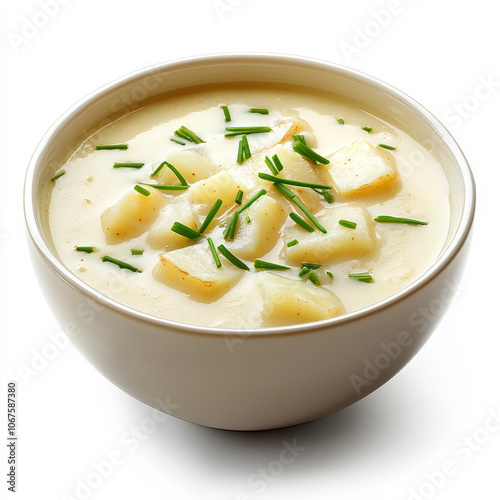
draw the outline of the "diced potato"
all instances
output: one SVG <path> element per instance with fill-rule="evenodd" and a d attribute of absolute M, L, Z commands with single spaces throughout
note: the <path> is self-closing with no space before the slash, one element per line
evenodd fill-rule
<path fill-rule="evenodd" d="M 345 313 L 345 309 L 340 299 L 328 289 L 305 282 L 279 276 L 269 273 L 264 273 L 258 278 L 263 298 L 263 308 L 262 317 L 270 326 L 287 325 L 317 321 L 335 317 Z"/>
<path fill-rule="evenodd" d="M 280 235 L 279 231 L 286 218 L 285 212 L 281 205 L 271 197 L 265 195 L 262 196 L 240 215 L 236 234 L 234 240 L 226 242 L 226 246 L 229 250 L 242 259 L 251 260 L 261 257 L 270 251 L 276 244 Z M 250 223 L 245 219 L 248 215 Z"/>
<path fill-rule="evenodd" d="M 335 190 L 342 196 L 349 197 L 371 194 L 380 190 L 387 189 L 394 185 L 398 178 L 395 166 L 395 160 L 391 153 L 381 148 L 377 148 L 365 140 L 358 140 L 335 153 L 330 158 L 329 170 L 332 177 Z"/>
<path fill-rule="evenodd" d="M 315 165 L 294 151 L 281 145 L 273 150 L 273 155 L 276 153 L 284 168 L 278 175 L 283 178 L 306 182 L 331 186 L 331 179 L 326 168 L 322 165 Z M 292 189 L 313 214 L 323 209 L 323 206 L 320 201 L 322 197 L 310 188 L 294 187 Z"/>
<path fill-rule="evenodd" d="M 316 147 L 317 141 L 315 137 L 312 132 L 312 128 L 310 124 L 304 120 L 300 118 L 286 118 L 282 121 L 285 123 L 290 122 L 290 127 L 287 132 L 283 138 L 280 142 L 282 144 L 291 139 L 293 135 L 299 134 L 304 136 L 305 141 L 309 147 Z"/>
<path fill-rule="evenodd" d="M 327 210 L 321 215 L 317 219 L 326 230 L 326 234 L 316 230 L 310 233 L 297 225 L 289 226 L 285 232 L 285 241 L 296 239 L 300 242 L 292 247 L 285 246 L 285 258 L 288 263 L 299 264 L 303 262 L 308 262 L 320 264 L 331 262 L 332 260 L 365 255 L 372 251 L 376 245 L 376 239 L 374 231 L 374 224 L 367 211 L 359 206 L 349 205 Z M 338 223 L 341 219 L 357 223 L 355 229 L 346 228 Z"/>
<path fill-rule="evenodd" d="M 206 242 L 202 242 L 196 245 L 174 250 L 160 255 L 159 260 L 153 270 L 153 275 L 156 280 L 168 286 L 188 294 L 192 299 L 202 302 L 213 302 L 229 291 L 242 277 L 245 272 L 229 264 L 217 269 L 212 255 Z"/>
<path fill-rule="evenodd" d="M 188 198 L 190 202 L 194 204 L 198 213 L 203 214 L 207 214 L 216 200 L 220 198 L 223 202 L 221 207 L 218 213 L 223 213 L 233 205 L 237 193 L 239 189 L 245 190 L 246 188 L 239 183 L 235 181 L 227 171 L 223 170 L 207 179 L 198 182 L 189 188 L 188 193 Z"/>
<path fill-rule="evenodd" d="M 215 174 L 218 168 L 200 148 L 192 148 L 173 152 L 167 157 L 167 162 L 174 166 L 185 179 L 189 185 L 196 182 L 207 178 Z M 165 165 L 155 177 L 159 184 L 174 185 L 180 184 L 180 181 L 170 168 Z"/>
<path fill-rule="evenodd" d="M 193 229 L 198 230 L 201 225 L 198 216 L 193 211 L 190 204 L 186 201 L 170 204 L 162 210 L 160 216 L 156 221 L 153 227 L 148 231 L 147 242 L 153 249 L 165 249 L 172 250 L 186 246 L 192 241 L 172 231 L 171 228 L 174 222 L 179 222 Z"/>
<path fill-rule="evenodd" d="M 149 228 L 159 214 L 162 207 L 166 200 L 165 196 L 155 189 L 150 187 L 145 188 L 150 194 L 146 196 L 133 189 L 127 193 L 113 206 L 105 210 L 101 216 L 101 225 L 105 235 L 106 242 L 109 244 L 116 244 L 136 237 L 140 235 Z"/>

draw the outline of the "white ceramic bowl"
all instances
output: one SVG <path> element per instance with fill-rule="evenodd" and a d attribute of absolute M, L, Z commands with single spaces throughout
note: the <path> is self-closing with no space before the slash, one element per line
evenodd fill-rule
<path fill-rule="evenodd" d="M 248 54 L 200 57 L 161 64 L 126 76 L 94 92 L 65 113 L 49 130 L 36 150 L 28 168 L 25 187 L 25 213 L 33 265 L 48 302 L 61 326 L 77 348 L 105 377 L 139 400 L 184 420 L 222 429 L 249 430 L 269 429 L 301 423 L 327 415 L 355 402 L 379 387 L 400 370 L 424 344 L 440 320 L 452 299 L 466 261 L 475 206 L 475 186 L 466 159 L 448 131 L 423 107 L 399 91 L 373 78 L 344 67 L 298 57 Z M 54 165 L 66 158 L 73 145 L 81 142 L 92 127 L 106 124 L 112 114 L 124 113 L 138 106 L 143 99 L 171 90 L 199 84 L 237 81 L 262 81 L 304 85 L 333 92 L 368 104 L 389 115 L 407 132 L 428 147 L 442 164 L 450 184 L 451 226 L 445 247 L 436 262 L 415 282 L 389 298 L 369 307 L 340 317 L 311 324 L 243 332 L 191 326 L 153 317 L 120 304 L 88 286 L 62 264 L 52 246 L 47 222 L 46 201 L 40 186 L 54 174 Z"/>

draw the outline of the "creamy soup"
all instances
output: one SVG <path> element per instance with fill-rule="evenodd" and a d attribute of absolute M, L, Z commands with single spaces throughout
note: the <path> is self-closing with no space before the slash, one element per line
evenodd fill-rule
<path fill-rule="evenodd" d="M 198 87 L 160 97 L 95 132 L 76 149 L 69 160 L 56 171 L 50 183 L 49 225 L 55 248 L 63 263 L 82 280 L 105 295 L 142 312 L 183 323 L 224 328 L 258 328 L 316 321 L 351 312 L 382 300 L 411 283 L 435 261 L 443 247 L 449 227 L 449 188 L 444 172 L 432 154 L 395 125 L 352 102 L 316 90 L 270 85 Z"/>

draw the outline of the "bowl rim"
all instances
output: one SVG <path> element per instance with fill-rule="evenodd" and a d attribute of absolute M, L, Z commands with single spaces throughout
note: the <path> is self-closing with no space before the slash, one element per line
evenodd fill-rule
<path fill-rule="evenodd" d="M 393 306 L 416 292 L 440 274 L 451 262 L 465 244 L 473 225 L 476 201 L 476 189 L 473 175 L 465 155 L 452 135 L 434 115 L 414 99 L 390 84 L 356 69 L 325 60 L 290 54 L 243 52 L 209 54 L 179 58 L 147 66 L 117 78 L 89 93 L 64 112 L 48 129 L 34 150 L 26 170 L 23 201 L 25 222 L 28 235 L 40 255 L 60 279 L 92 300 L 122 315 L 138 321 L 164 327 L 170 331 L 197 335 L 236 336 L 248 338 L 266 336 L 307 334 L 313 331 L 333 328 L 337 325 L 354 322 Z M 384 92 L 407 106 L 433 129 L 450 150 L 459 165 L 464 185 L 464 207 L 454 235 L 435 262 L 414 281 L 389 297 L 368 306 L 340 316 L 310 323 L 274 327 L 242 329 L 209 327 L 182 323 L 145 313 L 123 304 L 105 295 L 84 282 L 63 265 L 44 237 L 36 215 L 36 188 L 34 181 L 41 159 L 60 129 L 78 115 L 84 108 L 104 95 L 137 79 L 175 69 L 209 64 L 247 63 L 298 65 L 305 68 L 335 73 L 355 80 Z"/>

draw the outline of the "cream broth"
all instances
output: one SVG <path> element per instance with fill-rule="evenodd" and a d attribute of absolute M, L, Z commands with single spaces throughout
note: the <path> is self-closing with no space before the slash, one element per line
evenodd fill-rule
<path fill-rule="evenodd" d="M 66 173 L 50 183 L 49 225 L 55 248 L 63 263 L 82 280 L 105 295 L 142 312 L 179 322 L 214 327 L 247 329 L 309 321 L 292 311 L 289 318 L 275 317 L 262 313 L 265 303 L 266 275 L 272 274 L 333 292 L 343 306 L 342 312 L 351 312 L 382 300 L 411 283 L 435 261 L 443 247 L 447 235 L 450 217 L 448 183 L 442 168 L 431 154 L 407 134 L 393 125 L 350 103 L 331 95 L 305 89 L 268 86 L 220 86 L 216 88 L 201 88 L 166 96 L 122 117 L 89 137 L 59 169 Z M 266 189 L 266 195 L 283 213 L 277 228 L 277 243 L 257 259 L 288 266 L 289 270 L 256 270 L 252 259 L 242 259 L 251 270 L 241 272 L 227 291 L 216 298 L 206 295 L 201 298 L 185 289 L 169 286 L 154 273 L 161 256 L 182 247 L 183 243 L 162 246 L 149 234 L 160 227 L 169 212 L 175 206 L 181 211 L 189 204 L 194 210 L 198 230 L 210 205 L 200 206 L 193 197 L 200 180 L 195 183 L 188 177 L 189 188 L 184 191 L 162 191 L 142 184 L 143 188 L 162 198 L 161 205 L 142 234 L 129 238 L 110 241 L 103 228 L 103 214 L 140 183 L 161 184 L 150 175 L 167 159 L 192 148 L 206 160 L 216 174 L 225 171 L 244 193 L 243 203 L 261 189 Z M 361 207 L 367 216 L 372 246 L 367 250 L 343 253 L 323 261 L 317 272 L 322 285 L 314 285 L 306 274 L 300 278 L 302 239 L 323 236 L 316 227 L 313 234 L 299 227 L 287 214 L 293 210 L 312 226 L 311 221 L 268 181 L 258 177 L 257 172 L 273 173 L 265 166 L 265 156 L 291 157 L 320 171 L 322 183 L 330 185 L 342 164 L 340 151 L 357 141 L 375 158 L 392 166 L 396 176 L 391 185 L 352 194 L 343 193 L 335 181 L 331 193 L 335 199 L 332 204 L 312 189 L 302 188 L 304 202 L 319 221 L 326 220 L 325 215 L 343 207 Z M 207 236 L 213 240 L 215 247 L 223 244 L 231 251 L 235 244 L 223 234 L 231 214 L 241 206 L 232 202 L 221 210 L 204 235 L 195 240 L 185 239 L 185 246 L 203 245 L 208 251 Z M 226 127 L 267 126 L 273 131 L 247 135 L 251 156 L 240 164 L 236 161 L 241 136 L 225 138 Z M 311 149 L 331 162 L 326 165 L 314 165 L 293 150 L 294 139 L 286 136 L 295 128 Z M 373 222 L 381 214 L 429 222 L 425 225 Z M 178 137 L 174 133 L 184 125 L 206 142 L 196 144 Z M 107 255 L 132 265 L 142 272 L 135 272 L 101 260 Z M 128 144 L 127 150 L 96 150 L 95 145 Z M 142 168 L 113 168 L 114 163 L 143 162 Z M 368 272 L 374 281 L 362 282 L 348 274 Z M 239 215 L 239 226 L 252 223 L 245 219 L 254 205 Z M 334 226 L 323 237 L 351 230 Z M 96 250 L 92 253 L 77 251 L 75 246 L 90 246 Z M 237 269 L 220 254 L 223 269 Z M 249 108 L 269 109 L 269 114 L 251 113 Z M 222 105 L 228 106 L 231 122 L 225 121 Z M 139 255 L 132 255 L 131 249 L 144 251 Z M 396 148 L 386 151 L 380 144 Z M 170 139 L 186 142 L 182 146 Z M 287 247 L 295 238 L 299 243 Z"/>

